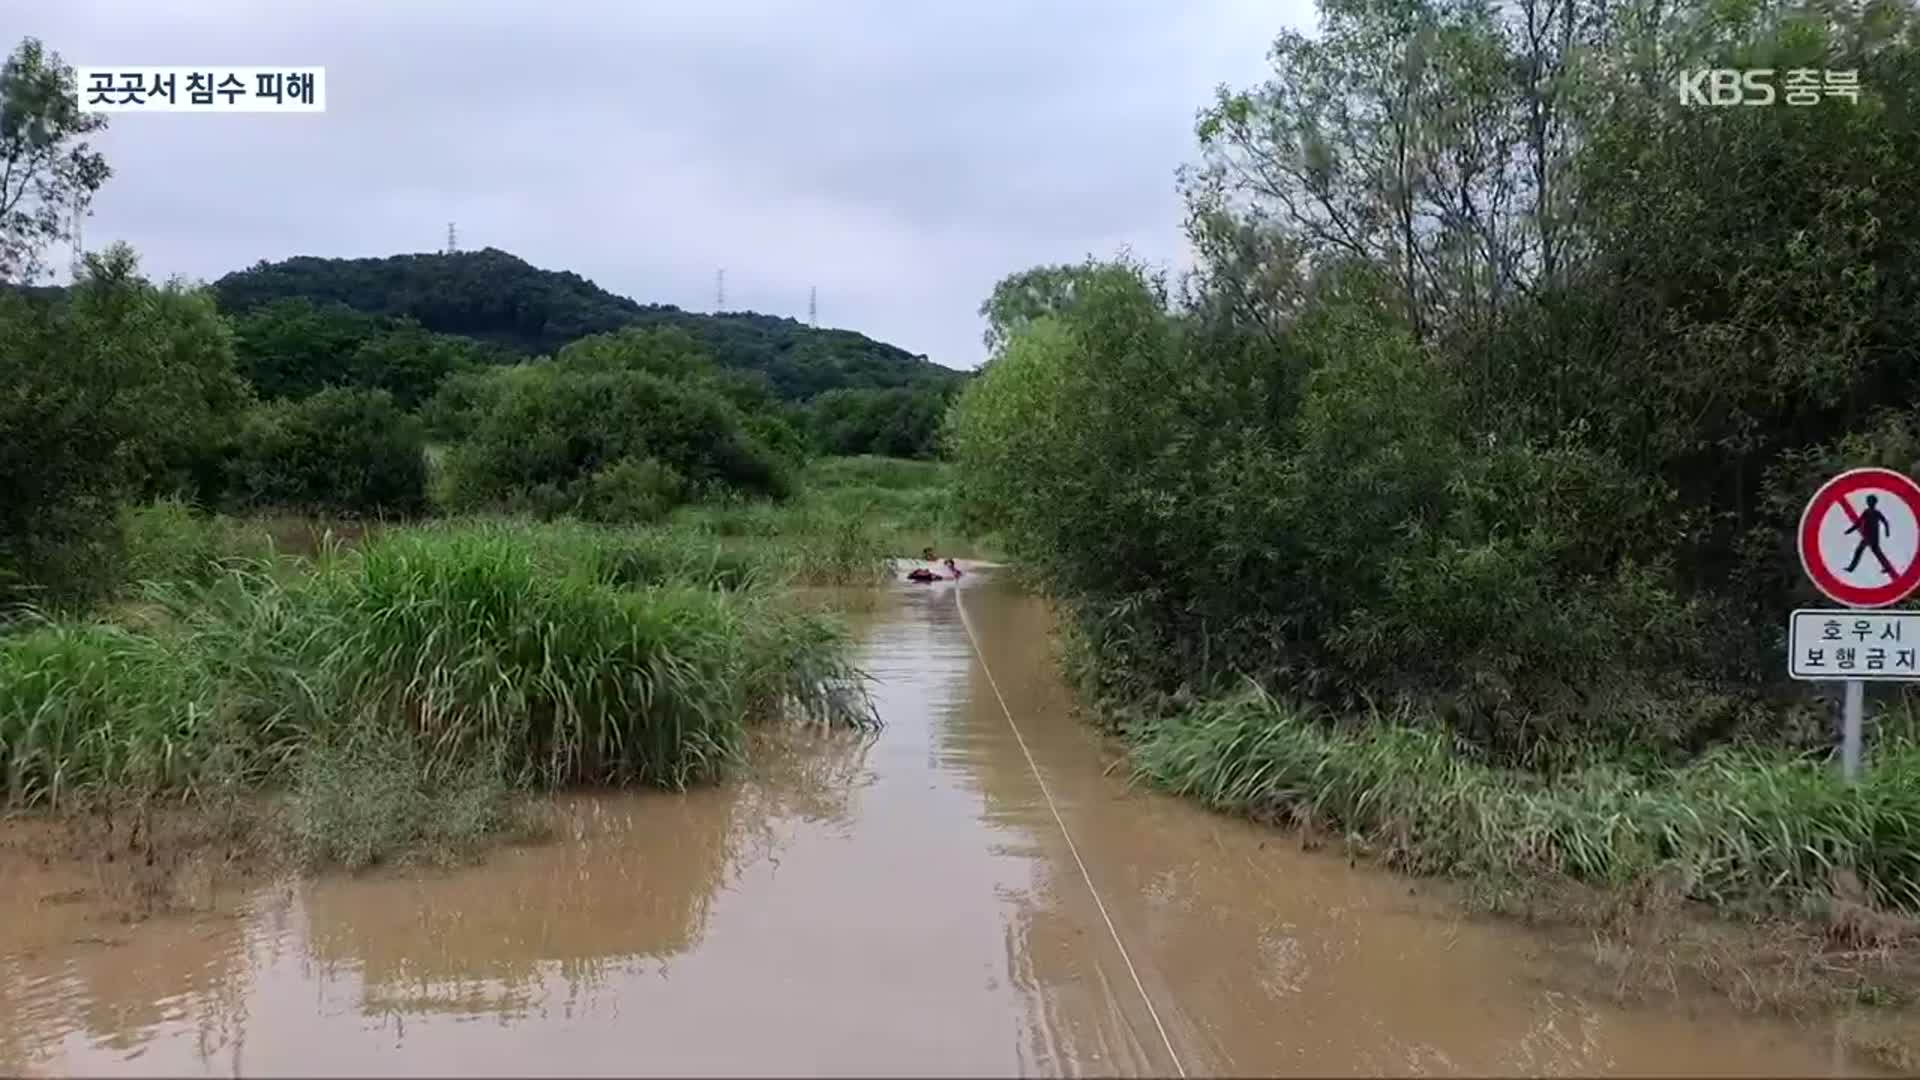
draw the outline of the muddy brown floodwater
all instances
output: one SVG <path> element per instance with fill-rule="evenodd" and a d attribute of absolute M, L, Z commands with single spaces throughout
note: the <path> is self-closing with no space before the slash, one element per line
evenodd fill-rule
<path fill-rule="evenodd" d="M 875 736 L 768 736 L 745 779 L 686 795 L 618 795 L 569 800 L 562 840 L 494 853 L 483 865 L 452 872 L 393 872 L 266 887 L 211 914 L 96 927 L 20 880 L 0 889 L 0 1071 L 84 1074 L 1156 1074 L 1841 1074 L 1865 1072 L 1822 1031 L 1740 1018 L 1713 1005 L 1626 1010 L 1567 991 L 1538 940 L 1515 928 L 1456 917 L 1401 878 L 1300 849 L 1281 834 L 1128 786 L 1104 742 L 1073 715 L 1050 658 L 1046 610 L 981 570 L 957 586 L 899 587 L 862 620 L 864 660 L 886 728 Z M 996 684 L 1051 792 L 1066 833 L 1051 811 L 992 684 Z"/>

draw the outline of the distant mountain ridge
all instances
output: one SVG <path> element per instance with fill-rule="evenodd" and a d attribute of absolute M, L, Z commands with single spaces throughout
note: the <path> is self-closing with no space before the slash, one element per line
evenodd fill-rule
<path fill-rule="evenodd" d="M 574 272 L 542 270 L 507 252 L 490 248 L 478 251 L 347 259 L 300 256 L 227 274 L 211 285 L 222 309 L 234 314 L 287 297 L 341 303 L 367 314 L 410 317 L 429 330 L 492 342 L 530 356 L 552 353 L 577 338 L 630 326 L 680 328 L 705 343 L 724 367 L 763 372 L 780 398 L 802 402 L 830 389 L 888 388 L 957 382 L 967 374 L 853 331 L 817 329 L 790 318 L 746 312 L 713 315 L 689 312 L 672 305 L 643 304 L 605 290 Z"/>

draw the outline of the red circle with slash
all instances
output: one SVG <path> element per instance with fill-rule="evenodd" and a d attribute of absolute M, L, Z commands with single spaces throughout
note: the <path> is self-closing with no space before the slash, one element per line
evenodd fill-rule
<path fill-rule="evenodd" d="M 1847 471 L 1826 482 L 1810 500 L 1803 513 L 1797 535 L 1799 556 L 1807 576 L 1825 595 L 1844 605 L 1865 608 L 1883 607 L 1900 601 L 1920 586 L 1920 536 L 1879 536 L 1880 529 L 1888 526 L 1883 513 L 1878 527 L 1861 528 L 1864 514 L 1875 509 L 1864 502 L 1866 497 L 1886 496 L 1901 504 L 1903 526 L 1910 534 L 1920 522 L 1920 485 L 1902 473 L 1883 468 L 1863 468 Z M 1859 574 L 1886 579 L 1869 585 L 1848 579 L 1855 571 L 1837 564 L 1844 556 L 1837 553 L 1850 544 L 1856 567 L 1870 554 Z M 1882 548 L 1882 540 L 1901 539 L 1899 550 L 1891 557 Z M 1905 555 L 1905 566 L 1898 565 L 1899 555 Z M 1843 523 L 1850 527 L 1836 531 L 1833 527 Z"/>

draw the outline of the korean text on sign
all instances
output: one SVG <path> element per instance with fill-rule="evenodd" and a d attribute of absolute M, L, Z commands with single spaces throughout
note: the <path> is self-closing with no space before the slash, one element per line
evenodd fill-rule
<path fill-rule="evenodd" d="M 325 68 L 321 67 L 286 68 L 266 67 L 94 67 L 77 68 L 79 108 L 84 112 L 325 112 Z"/>
<path fill-rule="evenodd" d="M 1789 630 L 1789 675 L 1797 680 L 1920 680 L 1920 613 L 1845 609 L 1827 610 L 1802 610 L 1792 612 Z"/>

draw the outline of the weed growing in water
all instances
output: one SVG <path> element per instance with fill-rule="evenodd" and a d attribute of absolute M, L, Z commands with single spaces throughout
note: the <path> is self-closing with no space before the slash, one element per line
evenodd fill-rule
<path fill-rule="evenodd" d="M 417 741 L 394 729 L 375 724 L 349 726 L 336 737 L 309 747 L 294 772 L 286 806 L 286 823 L 295 857 L 306 866 L 338 866 L 351 870 L 377 863 L 426 861 L 444 865 L 459 861 L 500 838 L 530 838 L 536 832 L 530 812 L 506 777 L 503 755 L 477 756 L 456 773 L 439 778 L 431 774 Z"/>

